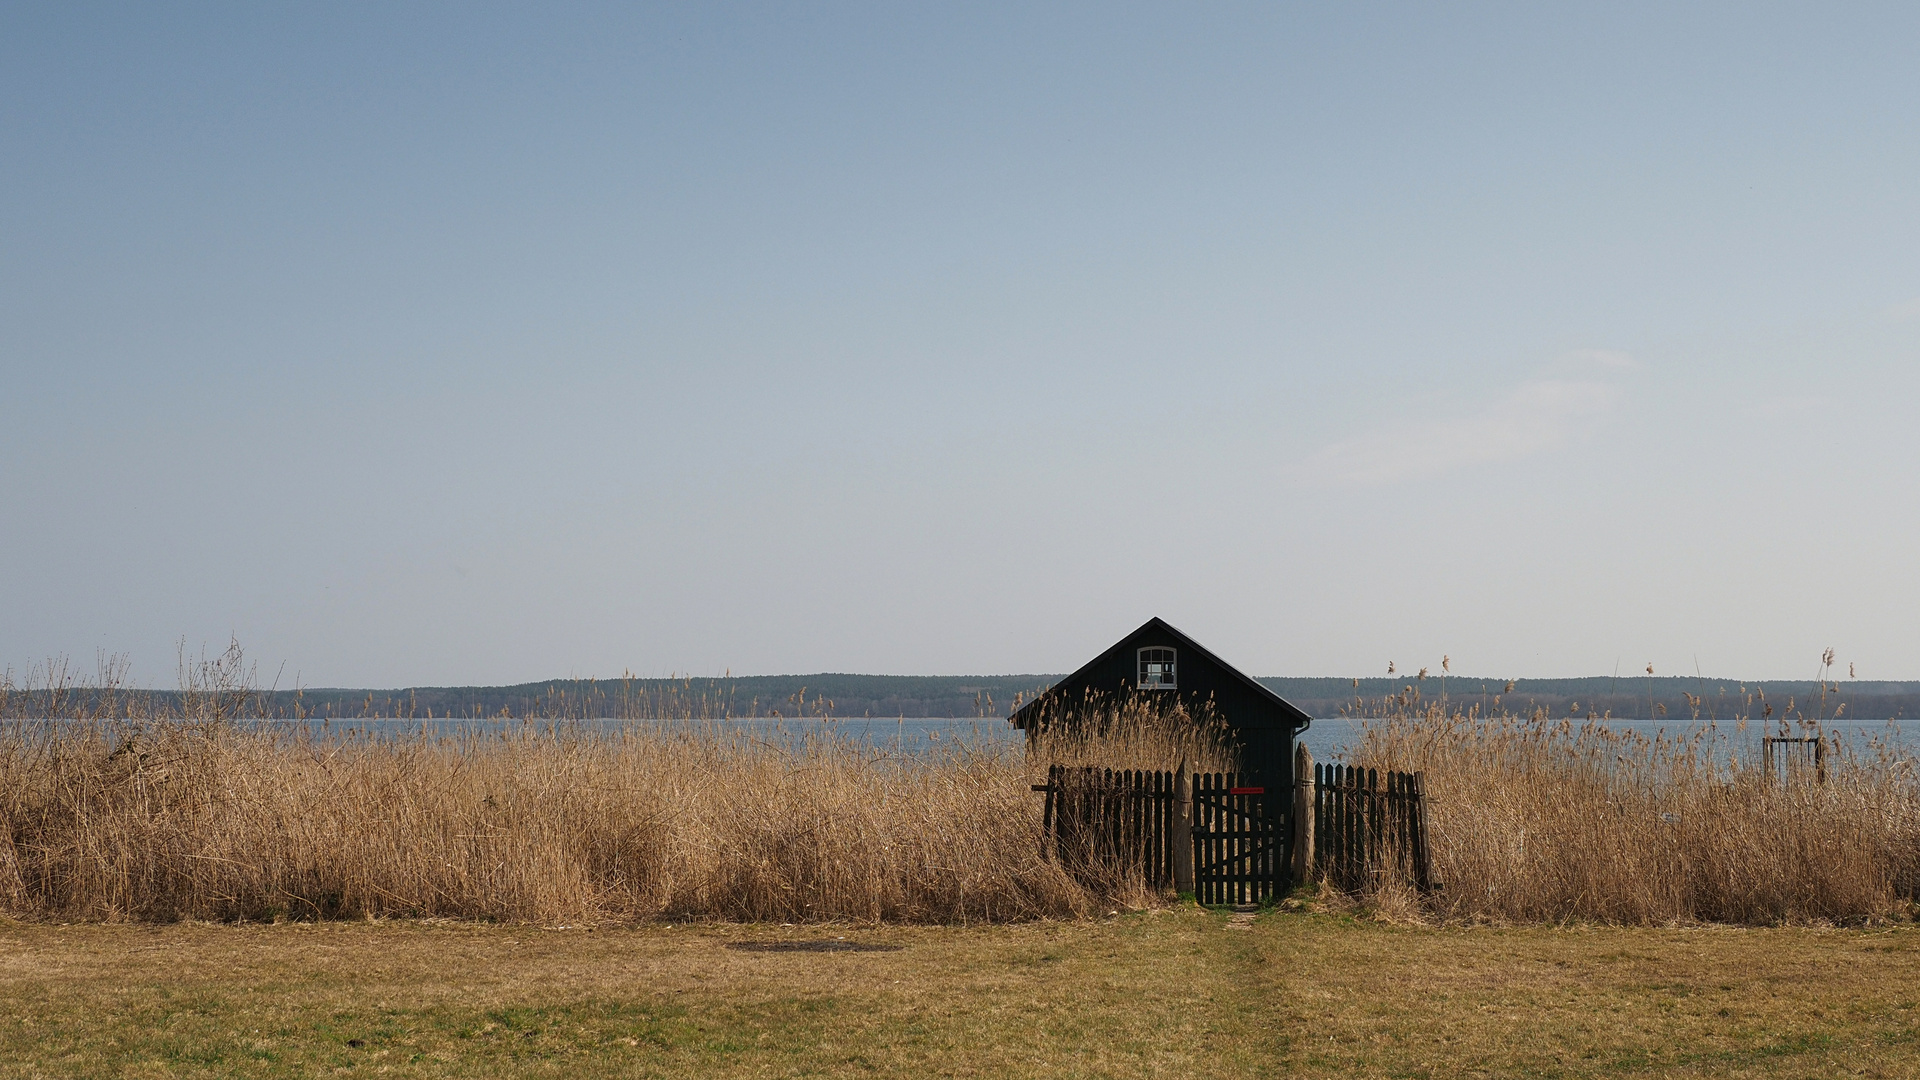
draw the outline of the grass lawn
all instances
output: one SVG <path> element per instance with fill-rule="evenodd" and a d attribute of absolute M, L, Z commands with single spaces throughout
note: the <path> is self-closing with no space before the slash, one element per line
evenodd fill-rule
<path fill-rule="evenodd" d="M 1272 913 L 1238 928 L 1225 915 L 1188 909 L 1081 923 L 974 928 L 713 926 L 581 931 L 439 923 L 133 926 L 0 924 L 0 1077 L 397 1076 L 444 1077 L 857 1076 L 1487 1076 L 1920 1077 L 1920 929 L 1437 929 L 1392 927 L 1324 915 Z M 840 952 L 790 949 L 826 941 Z"/>

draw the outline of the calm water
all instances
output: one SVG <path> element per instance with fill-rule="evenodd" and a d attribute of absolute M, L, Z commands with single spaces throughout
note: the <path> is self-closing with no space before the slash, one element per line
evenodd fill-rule
<path fill-rule="evenodd" d="M 786 745 L 824 731 L 873 745 L 878 749 L 910 753 L 932 748 L 944 741 L 1018 743 L 1024 735 L 999 718 L 844 718 L 827 721 L 804 719 L 741 719 L 696 721 L 644 721 L 592 720 L 571 722 L 589 729 L 614 730 L 624 727 L 719 730 Z M 502 734 L 529 728 L 542 732 L 550 726 L 544 722 L 500 719 L 444 720 L 357 719 L 322 722 L 262 721 L 275 727 L 299 722 L 317 733 L 386 739 L 423 735 L 442 737 Z M 1317 718 L 1302 740 L 1318 761 L 1339 761 L 1360 736 L 1362 722 L 1347 718 Z M 1830 722 L 1823 729 L 1863 749 L 1871 737 L 1920 751 L 1920 738 L 1880 720 Z M 1726 725 L 1717 730 L 1716 757 L 1737 751 L 1743 758 L 1759 759 L 1761 732 L 1756 725 L 1741 733 Z M 1611 728 L 1647 735 L 1685 736 L 1695 728 L 1685 721 L 1610 720 Z"/>
<path fill-rule="evenodd" d="M 605 719 L 566 721 L 559 726 L 613 732 L 623 728 L 723 732 L 790 746 L 811 735 L 827 733 L 897 752 L 916 752 L 955 740 L 1016 744 L 1025 736 L 1001 718 L 837 718 L 830 720 L 795 718 L 739 718 L 716 720 L 627 720 Z M 546 732 L 555 726 L 546 720 L 492 719 L 355 719 L 323 721 L 257 721 L 268 727 L 303 726 L 317 734 L 384 739 L 510 734 L 523 731 Z"/>
<path fill-rule="evenodd" d="M 1824 723 L 1820 729 L 1858 750 L 1865 750 L 1870 739 L 1876 738 L 1903 748 L 1920 749 L 1920 725 L 1909 725 L 1912 730 L 1896 727 L 1883 720 L 1843 720 Z M 1362 721 L 1346 718 L 1317 719 L 1302 740 L 1319 761 L 1341 760 L 1347 748 L 1359 740 Z M 1722 761 L 1736 751 L 1743 760 L 1759 760 L 1761 751 L 1760 738 L 1765 734 L 1778 734 L 1777 727 L 1762 731 L 1756 723 L 1741 733 L 1729 724 L 1715 728 L 1715 756 Z M 1663 733 L 1670 737 L 1685 737 L 1699 728 L 1688 721 L 1615 720 L 1606 722 L 1614 731 L 1633 732 L 1651 738 Z M 1795 727 L 1788 735 L 1805 734 Z"/>

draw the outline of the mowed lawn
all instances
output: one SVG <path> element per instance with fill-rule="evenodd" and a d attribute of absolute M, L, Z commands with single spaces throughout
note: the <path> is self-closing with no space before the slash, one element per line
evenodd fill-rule
<path fill-rule="evenodd" d="M 1489 1076 L 1920 1077 L 1920 930 L 1526 928 L 1520 930 L 1399 928 L 1326 915 L 1274 913 L 1234 926 L 1227 915 L 1190 909 L 1078 923 L 966 928 L 718 926 L 577 930 L 436 923 L 133 926 L 0 924 L 0 1077 L 392 1076 L 401 1077 L 933 1076 L 1424 1077 Z"/>

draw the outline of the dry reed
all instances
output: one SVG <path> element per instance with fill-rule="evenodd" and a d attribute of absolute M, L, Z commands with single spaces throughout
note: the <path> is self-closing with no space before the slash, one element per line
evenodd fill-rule
<path fill-rule="evenodd" d="M 109 661 L 86 683 L 57 661 L 20 683 L 0 678 L 0 781 L 0 912 L 21 916 L 115 920 L 326 918 L 429 916 L 573 924 L 659 919 L 965 921 L 1068 917 L 1152 900 L 1138 873 L 1125 866 L 1071 875 L 1045 856 L 1034 781 L 1053 759 L 1006 740 L 949 737 L 912 751 L 839 736 L 830 721 L 743 728 L 720 719 L 599 725 L 568 718 L 515 722 L 492 734 L 457 726 L 386 739 L 313 725 L 248 722 L 254 673 L 237 650 L 182 666 L 177 708 L 158 716 L 120 688 L 125 666 Z M 1053 746 L 1058 753 L 1105 754 L 1171 768 L 1156 755 L 1186 752 L 1192 739 L 1155 732 L 1146 713 L 1121 710 L 1094 732 Z"/>
<path fill-rule="evenodd" d="M 1828 747 L 1824 776 L 1802 763 L 1768 773 L 1742 746 L 1747 724 L 1698 724 L 1682 735 L 1648 735 L 1612 728 L 1604 717 L 1486 716 L 1419 701 L 1416 696 L 1365 722 L 1351 758 L 1363 766 L 1425 772 L 1434 878 L 1444 887 L 1428 901 L 1432 911 L 1449 918 L 1524 922 L 1581 920 L 1636 924 L 1706 921 L 1750 924 L 1864 920 L 1902 912 L 1920 887 L 1920 792 L 1913 759 L 1891 739 L 1855 745 L 1802 725 Z"/>
<path fill-rule="evenodd" d="M 1153 770 L 1172 770 L 1184 763 L 1192 771 L 1237 772 L 1239 753 L 1224 722 L 1209 708 L 1193 711 L 1180 699 L 1151 695 L 1089 695 L 1088 700 L 1077 702 L 1070 716 L 1037 716 L 1032 755 L 1035 760 L 1072 767 Z"/>

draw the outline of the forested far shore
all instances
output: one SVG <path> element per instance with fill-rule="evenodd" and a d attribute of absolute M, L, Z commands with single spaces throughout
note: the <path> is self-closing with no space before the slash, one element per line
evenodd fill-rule
<path fill-rule="evenodd" d="M 419 687 L 398 689 L 280 688 L 236 692 L 226 715 L 339 719 L 367 718 L 872 717 L 1003 718 L 1021 703 L 1060 679 L 1061 675 L 908 676 L 823 673 L 809 675 L 696 678 L 567 679 L 501 686 Z M 1602 677 L 1510 680 L 1429 675 L 1425 678 L 1262 677 L 1258 681 L 1315 717 L 1365 715 L 1412 698 L 1490 713 L 1499 711 L 1676 722 L 1799 719 L 1869 721 L 1920 717 L 1920 681 L 1839 680 L 1823 684 L 1815 680 L 1736 680 L 1693 677 Z M 46 687 L 15 686 L 0 704 L 4 715 L 65 715 L 92 691 L 82 685 L 60 688 L 60 708 Z M 83 711 L 152 715 L 184 712 L 182 691 L 114 689 L 115 707 Z"/>

